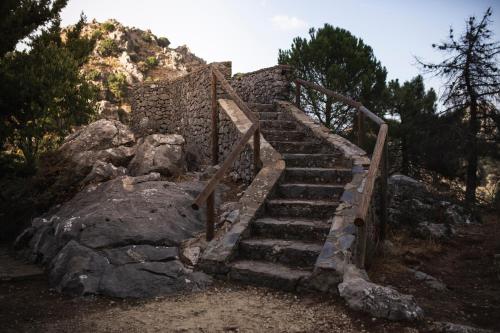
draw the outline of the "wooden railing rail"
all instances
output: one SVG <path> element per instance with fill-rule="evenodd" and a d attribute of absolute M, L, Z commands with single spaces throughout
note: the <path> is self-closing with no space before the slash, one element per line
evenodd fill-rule
<path fill-rule="evenodd" d="M 301 87 L 302 86 L 314 89 L 357 109 L 357 143 L 359 147 L 363 146 L 365 141 L 364 118 L 367 117 L 379 126 L 379 129 L 376 142 L 372 156 L 369 169 L 365 181 L 363 191 L 354 222 L 358 229 L 358 234 L 360 245 L 358 248 L 361 252 L 358 261 L 358 266 L 365 267 L 367 235 L 367 226 L 376 179 L 379 171 L 381 175 L 381 191 L 382 199 L 380 204 L 381 211 L 383 215 L 380 222 L 380 231 L 379 235 L 380 239 L 385 239 L 385 229 L 387 218 L 387 179 L 388 175 L 387 148 L 387 139 L 388 127 L 385 121 L 369 110 L 360 103 L 340 94 L 311 82 L 305 81 L 297 78 L 295 81 L 296 88 L 295 103 L 300 109 Z"/>
<path fill-rule="evenodd" d="M 211 66 L 211 109 L 212 153 L 212 165 L 218 164 L 218 126 L 217 83 L 219 83 L 221 87 L 249 119 L 252 124 L 238 142 L 233 146 L 231 151 L 215 174 L 212 177 L 202 191 L 197 197 L 192 205 L 193 209 L 197 210 L 205 201 L 207 205 L 207 213 L 206 236 L 207 241 L 213 240 L 214 235 L 215 213 L 214 192 L 216 187 L 222 179 L 224 175 L 244 149 L 248 141 L 253 137 L 254 174 L 258 172 L 261 166 L 260 153 L 260 130 L 259 119 L 239 96 L 227 81 L 221 72 L 213 66 Z"/>

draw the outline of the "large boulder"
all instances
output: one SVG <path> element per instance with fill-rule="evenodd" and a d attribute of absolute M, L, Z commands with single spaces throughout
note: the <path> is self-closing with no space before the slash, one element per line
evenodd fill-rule
<path fill-rule="evenodd" d="M 27 229 L 18 237 L 17 244 L 30 260 L 44 264 L 48 267 L 51 284 L 60 291 L 77 295 L 98 293 L 118 297 L 148 297 L 160 294 L 203 287 L 209 280 L 203 273 L 193 272 L 184 266 L 179 257 L 179 246 L 186 240 L 196 236 L 204 230 L 203 212 L 192 210 L 191 205 L 196 195 L 201 191 L 203 184 L 199 182 L 176 183 L 161 181 L 158 172 L 138 177 L 121 176 L 107 182 L 88 186 L 72 199 L 41 217 L 34 219 L 31 227 Z"/>
<path fill-rule="evenodd" d="M 138 140 L 137 147 L 137 151 L 134 157 L 128 166 L 129 173 L 134 176 L 144 175 L 153 172 L 158 172 L 166 176 L 178 176 L 185 172 L 185 152 L 184 148 L 185 142 L 184 138 L 180 135 L 174 134 L 169 135 L 161 134 L 153 134 Z"/>
<path fill-rule="evenodd" d="M 101 161 L 111 163 L 116 166 L 126 166 L 135 154 L 135 137 L 131 130 L 125 125 L 118 121 L 114 120 L 101 119 L 80 129 L 67 137 L 59 150 L 62 157 L 75 163 L 77 169 L 75 172 L 83 174 L 88 173 L 96 161 Z"/>
<path fill-rule="evenodd" d="M 357 268 L 353 265 L 347 265 L 343 277 L 343 281 L 338 287 L 340 296 L 345 299 L 349 307 L 354 310 L 366 312 L 375 317 L 398 321 L 403 320 L 413 321 L 422 319 L 424 314 L 422 309 L 418 306 L 413 296 L 399 293 L 398 291 L 390 287 L 382 286 L 374 283 L 370 281 L 365 271 Z"/>
<path fill-rule="evenodd" d="M 471 215 L 462 207 L 449 201 L 430 190 L 426 185 L 412 178 L 402 175 L 397 174 L 390 177 L 388 181 L 389 205 L 388 223 L 393 227 L 407 229 L 417 237 L 441 239 L 449 237 L 454 234 L 454 227 L 457 225 L 470 223 L 474 221 Z"/>

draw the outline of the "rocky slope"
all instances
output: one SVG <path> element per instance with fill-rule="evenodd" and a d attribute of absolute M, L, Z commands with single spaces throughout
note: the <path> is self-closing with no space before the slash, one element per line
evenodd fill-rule
<path fill-rule="evenodd" d="M 81 32 L 84 36 L 96 38 L 96 45 L 87 63 L 83 66 L 82 71 L 86 78 L 97 86 L 99 90 L 99 103 L 98 110 L 101 118 L 125 120 L 130 109 L 128 98 L 128 91 L 133 84 L 145 81 L 152 81 L 176 78 L 188 73 L 206 62 L 192 53 L 186 46 L 180 46 L 174 49 L 169 47 L 170 43 L 166 37 L 158 37 L 149 30 L 145 31 L 125 26 L 113 19 L 100 23 L 94 20 L 88 23 Z"/>

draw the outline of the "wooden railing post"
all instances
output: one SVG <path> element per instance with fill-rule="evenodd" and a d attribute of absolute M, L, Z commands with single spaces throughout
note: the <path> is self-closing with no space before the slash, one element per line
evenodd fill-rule
<path fill-rule="evenodd" d="M 215 216 L 214 191 L 212 191 L 210 195 L 208 197 L 206 202 L 207 206 L 207 210 L 206 233 L 206 239 L 207 241 L 211 241 L 213 239 L 214 235 Z"/>
<path fill-rule="evenodd" d="M 382 213 L 380 224 L 380 240 L 383 241 L 386 237 L 386 233 L 388 214 L 388 199 L 387 195 L 388 179 L 388 145 L 386 139 L 384 146 L 382 159 L 381 176 L 381 215 Z"/>
<path fill-rule="evenodd" d="M 211 111 L 212 143 L 211 141 L 212 147 L 212 165 L 217 165 L 218 163 L 219 148 L 218 141 L 218 123 L 219 119 L 218 115 L 217 96 L 217 79 L 212 70 L 211 72 Z"/>
<path fill-rule="evenodd" d="M 359 109 L 358 108 L 357 117 L 357 143 L 358 147 L 363 148 L 365 132 L 364 127 L 364 113 Z"/>
<path fill-rule="evenodd" d="M 301 86 L 299 82 L 295 81 L 295 106 L 296 104 L 297 108 L 300 108 L 301 90 Z"/>
<path fill-rule="evenodd" d="M 261 165 L 260 152 L 260 126 L 259 126 L 254 133 L 253 142 L 254 147 L 253 148 L 253 158 L 254 156 L 253 167 L 254 175 L 258 175 L 257 174 L 260 170 Z"/>

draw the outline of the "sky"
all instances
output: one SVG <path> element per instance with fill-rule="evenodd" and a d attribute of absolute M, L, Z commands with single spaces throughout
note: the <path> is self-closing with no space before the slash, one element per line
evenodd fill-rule
<path fill-rule="evenodd" d="M 309 28 L 322 26 L 326 23 L 346 29 L 372 47 L 376 58 L 388 69 L 388 79 L 408 80 L 422 72 L 416 64 L 415 56 L 427 61 L 438 62 L 443 56 L 432 49 L 431 44 L 445 40 L 451 25 L 455 31 L 463 31 L 466 19 L 472 15 L 481 17 L 488 7 L 493 7 L 493 30 L 496 40 L 500 40 L 500 0 L 402 0 L 396 1 L 302 0 L 212 0 L 208 1 L 182 0 L 70 0 L 62 15 L 63 25 L 75 24 L 82 10 L 89 20 L 96 19 L 101 22 L 113 17 L 124 25 L 152 31 L 158 37 L 165 36 L 172 42 L 171 46 L 187 45 L 191 51 L 208 62 L 232 60 L 233 73 L 252 71 L 277 64 L 278 50 L 289 48 L 295 36 L 308 37 Z M 426 85 L 442 92 L 440 80 L 424 75 Z"/>

